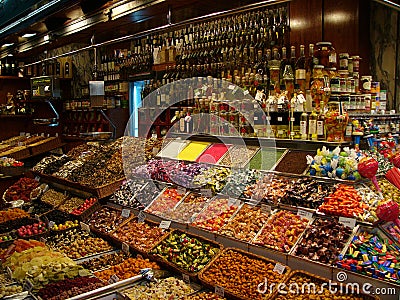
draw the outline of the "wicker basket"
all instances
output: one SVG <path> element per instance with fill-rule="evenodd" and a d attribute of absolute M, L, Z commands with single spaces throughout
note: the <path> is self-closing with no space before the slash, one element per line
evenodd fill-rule
<path fill-rule="evenodd" d="M 156 244 L 155 245 L 152 250 L 153 250 L 159 245 L 163 242 L 163 240 L 167 238 L 172 234 L 178 233 L 179 234 L 185 234 L 189 237 L 195 238 L 201 241 L 206 242 L 212 245 L 217 248 L 219 248 L 219 252 L 212 258 L 210 260 L 206 265 L 204 268 L 206 268 L 223 249 L 223 245 L 214 241 L 205 238 L 200 236 L 176 229 L 172 232 L 162 240 L 161 240 Z M 171 269 L 172 269 L 180 273 L 186 274 L 192 278 L 197 278 L 198 273 L 202 270 L 195 272 L 190 272 L 165 259 L 165 258 L 160 257 L 159 255 L 151 254 L 151 250 L 148 255 L 154 260 L 160 263 L 165 265 Z"/>
<path fill-rule="evenodd" d="M 214 290 L 216 284 L 208 279 L 205 275 L 210 267 L 218 260 L 220 256 L 224 253 L 228 251 L 234 251 L 251 258 L 260 260 L 268 264 L 272 264 L 274 265 L 278 262 L 253 254 L 252 254 L 242 250 L 234 248 L 225 248 L 222 252 L 215 257 L 213 261 L 208 264 L 203 270 L 201 270 L 198 276 L 202 284 L 208 288 Z M 239 295 L 233 291 L 222 286 L 225 290 L 224 291 L 225 296 L 230 299 L 245 300 L 255 300 L 252 298 L 243 292 L 243 294 Z M 285 266 L 285 273 L 279 283 L 286 281 L 290 274 L 291 270 L 288 266 Z M 262 297 L 260 293 L 260 299 L 270 299 L 272 294 L 267 294 Z M 244 273 L 247 270 L 243 270 Z M 240 274 L 237 275 L 240 276 Z"/>

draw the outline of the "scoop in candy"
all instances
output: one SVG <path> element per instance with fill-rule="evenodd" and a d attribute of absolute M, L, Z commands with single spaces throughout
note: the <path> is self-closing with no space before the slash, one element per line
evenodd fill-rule
<path fill-rule="evenodd" d="M 378 163 L 375 159 L 371 157 L 366 157 L 368 158 L 363 158 L 358 164 L 358 171 L 360 175 L 371 180 L 378 191 L 381 192 L 376 178 L 376 174 L 378 169 Z"/>

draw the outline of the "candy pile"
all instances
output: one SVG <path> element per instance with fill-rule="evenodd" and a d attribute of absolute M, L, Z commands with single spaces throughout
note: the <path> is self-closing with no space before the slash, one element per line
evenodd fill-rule
<path fill-rule="evenodd" d="M 0 167 L 20 167 L 24 165 L 24 163 L 20 161 L 15 160 L 14 158 L 4 157 L 0 157 Z"/>
<path fill-rule="evenodd" d="M 26 202 L 30 201 L 30 193 L 31 193 L 33 189 L 37 188 L 39 186 L 39 182 L 33 179 L 24 177 L 24 178 L 19 179 L 16 183 L 12 185 L 6 190 L 5 195 L 5 200 L 8 201 L 23 200 Z"/>
<path fill-rule="evenodd" d="M 192 193 L 185 197 L 185 199 L 173 210 L 167 211 L 163 213 L 163 218 L 172 220 L 183 223 L 190 223 L 193 217 L 197 216 L 205 206 L 205 204 L 211 199 L 197 194 Z"/>
<path fill-rule="evenodd" d="M 208 188 L 212 190 L 214 192 L 221 192 L 225 186 L 227 177 L 231 174 L 231 170 L 227 168 L 221 167 L 211 167 L 200 174 L 194 177 L 193 183 L 199 187 L 202 188 Z"/>
<path fill-rule="evenodd" d="M 88 221 L 88 225 L 89 225 L 93 228 L 101 232 L 106 233 L 112 232 L 114 230 L 124 221 L 124 219 L 121 215 L 121 211 L 119 210 L 114 209 L 110 207 L 102 207 L 101 209 L 94 212 L 91 216 L 90 220 Z"/>
<path fill-rule="evenodd" d="M 148 212 L 156 215 L 160 215 L 160 216 L 165 212 L 167 212 L 171 210 L 177 205 L 184 195 L 178 192 L 178 190 L 174 188 L 167 188 L 159 197 L 155 199 L 151 205 L 145 210 Z"/>

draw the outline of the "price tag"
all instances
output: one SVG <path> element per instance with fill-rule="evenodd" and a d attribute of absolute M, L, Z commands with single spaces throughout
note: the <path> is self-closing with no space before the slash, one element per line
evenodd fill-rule
<path fill-rule="evenodd" d="M 190 279 L 189 275 L 185 274 L 182 274 L 183 281 L 188 284 L 190 284 Z"/>
<path fill-rule="evenodd" d="M 228 86 L 228 89 L 233 90 L 235 89 L 235 86 L 231 84 L 231 85 Z"/>
<path fill-rule="evenodd" d="M 294 122 L 295 120 L 294 116 L 293 118 L 292 116 L 290 119 L 291 122 Z"/>
<path fill-rule="evenodd" d="M 178 186 L 177 189 L 177 193 L 180 195 L 182 195 L 186 194 L 186 189 L 184 187 Z"/>
<path fill-rule="evenodd" d="M 313 215 L 313 213 L 303 210 L 298 210 L 297 215 L 303 217 L 303 218 L 312 219 Z"/>
<path fill-rule="evenodd" d="M 28 210 L 28 213 L 31 214 L 33 212 L 34 208 L 32 205 Z"/>
<path fill-rule="evenodd" d="M 124 242 L 123 244 L 122 242 L 122 247 L 121 247 L 123 252 L 127 254 L 129 254 L 130 249 L 129 251 L 129 245 L 128 244 Z"/>
<path fill-rule="evenodd" d="M 220 286 L 215 286 L 215 292 L 214 290 L 215 294 L 216 294 L 222 297 L 224 297 L 224 288 Z"/>
<path fill-rule="evenodd" d="M 49 229 L 51 229 L 55 224 L 55 222 L 53 221 L 49 221 L 48 224 Z"/>
<path fill-rule="evenodd" d="M 277 117 L 277 121 L 280 122 L 284 121 L 283 120 L 283 118 L 281 117 Z"/>
<path fill-rule="evenodd" d="M 33 286 L 32 282 L 28 279 L 26 279 L 23 286 L 24 290 L 29 291 L 27 292 L 31 292 L 33 288 Z"/>
<path fill-rule="evenodd" d="M 81 225 L 81 229 L 85 231 L 90 232 L 90 228 L 88 224 L 82 222 L 80 223 Z"/>
<path fill-rule="evenodd" d="M 169 229 L 170 225 L 171 225 L 171 221 L 164 220 L 160 222 L 159 228 L 164 229 Z"/>
<path fill-rule="evenodd" d="M 31 136 L 31 134 L 27 132 L 25 135 L 27 137 Z"/>
<path fill-rule="evenodd" d="M 267 116 L 266 119 L 267 121 L 271 121 L 271 116 Z"/>
<path fill-rule="evenodd" d="M 138 219 L 137 222 L 139 223 L 143 223 L 146 217 L 145 213 L 142 211 L 140 211 L 138 215 Z"/>
<path fill-rule="evenodd" d="M 353 229 L 356 225 L 356 219 L 344 217 L 339 217 L 339 222 L 348 227 Z"/>
<path fill-rule="evenodd" d="M 113 274 L 108 281 L 109 284 L 111 284 L 115 283 L 119 281 L 119 277 L 115 274 Z"/>
<path fill-rule="evenodd" d="M 124 218 L 129 218 L 131 211 L 128 209 L 122 209 L 121 216 Z"/>
<path fill-rule="evenodd" d="M 212 197 L 212 193 L 211 189 L 201 189 L 200 192 L 202 196 L 210 198 Z"/>
<path fill-rule="evenodd" d="M 262 204 L 261 205 L 261 212 L 265 213 L 270 214 L 272 210 L 272 207 L 270 205 Z"/>
<path fill-rule="evenodd" d="M 283 130 L 278 130 L 278 135 L 283 135 Z"/>
<path fill-rule="evenodd" d="M 283 274 L 283 273 L 285 270 L 285 266 L 279 263 L 277 263 L 274 268 L 273 271 L 279 274 Z"/>
<path fill-rule="evenodd" d="M 248 89 L 247 91 L 246 89 L 243 93 L 244 95 L 248 95 L 249 93 Z"/>
<path fill-rule="evenodd" d="M 157 134 L 152 134 L 152 138 L 157 138 Z"/>
<path fill-rule="evenodd" d="M 10 267 L 7 267 L 7 274 L 8 274 L 11 279 L 12 277 L 12 271 Z"/>
<path fill-rule="evenodd" d="M 258 117 L 254 116 L 254 121 L 258 121 Z"/>
<path fill-rule="evenodd" d="M 156 147 L 152 149 L 152 151 L 153 155 L 157 155 L 159 153 L 160 149 Z"/>

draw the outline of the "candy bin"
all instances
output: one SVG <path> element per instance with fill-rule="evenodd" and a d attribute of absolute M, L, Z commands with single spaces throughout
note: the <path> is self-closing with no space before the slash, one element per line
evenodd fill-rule
<path fill-rule="evenodd" d="M 325 115 L 325 124 L 327 135 L 327 142 L 344 142 L 344 135 L 347 124 L 349 120 L 348 114 L 343 108 L 337 96 L 332 96 L 328 103 L 328 110 Z"/>

